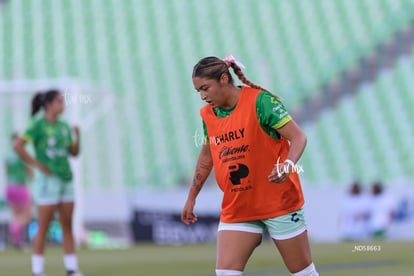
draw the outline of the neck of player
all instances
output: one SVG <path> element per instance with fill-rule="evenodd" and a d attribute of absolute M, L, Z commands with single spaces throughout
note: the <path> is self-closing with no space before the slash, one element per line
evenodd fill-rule
<path fill-rule="evenodd" d="M 226 99 L 223 105 L 222 106 L 223 109 L 230 109 L 236 106 L 237 103 L 240 95 L 241 90 L 242 89 L 236 86 L 230 86 L 228 89 L 227 94 L 226 92 L 227 96 Z"/>
<path fill-rule="evenodd" d="M 57 121 L 57 115 L 49 111 L 46 111 L 44 116 L 47 121 L 51 123 L 56 123 Z"/>

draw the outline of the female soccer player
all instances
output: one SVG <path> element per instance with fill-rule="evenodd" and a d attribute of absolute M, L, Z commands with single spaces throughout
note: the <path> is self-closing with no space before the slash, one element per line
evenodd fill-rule
<path fill-rule="evenodd" d="M 32 173 L 30 167 L 26 166 L 21 158 L 12 150 L 9 155 L 6 157 L 5 162 L 7 181 L 6 190 L 6 198 L 12 213 L 12 218 L 9 226 L 9 230 L 13 243 L 16 248 L 22 248 L 24 241 L 23 230 L 30 221 L 31 217 L 31 197 L 28 189 L 26 185 L 29 177 L 31 177 Z M 12 142 L 14 143 L 18 136 L 17 134 L 12 134 Z"/>
<path fill-rule="evenodd" d="M 296 276 L 314 276 L 318 274 L 312 261 L 304 217 L 303 205 L 304 201 L 296 165 L 306 145 L 306 136 L 292 119 L 278 97 L 249 81 L 241 71 L 242 65 L 229 54 L 224 60 L 214 57 L 203 58 L 195 65 L 192 76 L 195 89 L 200 92 L 201 99 L 207 103 L 200 111 L 203 122 L 206 140 L 199 155 L 192 184 L 181 217 L 185 224 L 195 223 L 197 219 L 194 209 L 196 198 L 213 166 L 217 182 L 223 192 L 222 206 L 218 231 L 216 272 L 217 276 L 241 275 L 250 256 L 256 247 L 261 242 L 263 231 L 268 230 L 289 271 Z M 229 71 L 230 66 L 245 86 L 236 87 Z"/>
<path fill-rule="evenodd" d="M 62 94 L 56 90 L 51 90 L 44 93 L 37 93 L 32 100 L 32 118 L 43 108 L 45 113 L 41 116 L 36 116 L 22 137 L 18 138 L 14 145 L 15 150 L 25 162 L 35 168 L 34 187 L 34 199 L 38 208 L 38 230 L 33 242 L 32 271 L 34 275 L 44 275 L 44 252 L 47 230 L 55 212 L 57 209 L 63 234 L 64 263 L 69 276 L 81 275 L 78 271 L 78 266 L 72 230 L 72 217 L 74 206 L 74 186 L 72 180 L 72 173 L 68 158 L 69 154 L 77 156 L 79 152 L 79 130 L 76 126 L 72 129 L 77 139 L 72 139 L 70 126 L 57 118 L 64 110 L 64 100 Z M 36 154 L 35 158 L 29 155 L 24 148 L 25 142 L 33 142 Z"/>

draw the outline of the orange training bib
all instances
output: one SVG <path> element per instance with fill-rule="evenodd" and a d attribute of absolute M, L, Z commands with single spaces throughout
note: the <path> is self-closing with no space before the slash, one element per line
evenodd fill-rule
<path fill-rule="evenodd" d="M 289 143 L 287 139 L 281 136 L 279 140 L 273 139 L 262 129 L 257 118 L 256 105 L 256 98 L 261 91 L 253 88 L 243 86 L 237 105 L 231 114 L 225 118 L 219 118 L 215 115 L 211 106 L 206 105 L 199 111 L 206 125 L 217 183 L 224 193 L 222 203 L 221 222 L 240 222 L 254 220 L 265 219 L 283 215 L 298 209 L 304 204 L 304 200 L 298 175 L 297 173 L 291 173 L 288 179 L 280 184 L 269 182 L 268 177 L 277 161 L 281 164 L 286 159 L 289 149 Z"/>

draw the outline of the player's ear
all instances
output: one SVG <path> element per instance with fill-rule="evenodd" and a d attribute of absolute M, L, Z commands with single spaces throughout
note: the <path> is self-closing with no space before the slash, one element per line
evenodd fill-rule
<path fill-rule="evenodd" d="M 227 73 L 223 73 L 220 77 L 220 84 L 223 85 L 227 85 L 229 82 L 229 77 Z"/>

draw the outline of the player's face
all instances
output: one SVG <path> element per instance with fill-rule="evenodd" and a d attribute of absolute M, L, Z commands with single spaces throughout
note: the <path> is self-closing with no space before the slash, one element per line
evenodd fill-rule
<path fill-rule="evenodd" d="M 50 104 L 49 108 L 51 108 L 52 112 L 57 115 L 62 113 L 64 110 L 64 101 L 63 97 L 59 92 L 59 95 L 58 93 Z"/>
<path fill-rule="evenodd" d="M 195 88 L 200 94 L 201 99 L 212 106 L 213 107 L 219 107 L 223 105 L 225 101 L 225 94 L 223 90 L 224 88 L 223 84 L 213 79 L 202 78 L 198 77 L 194 77 L 193 79 L 193 83 Z"/>

